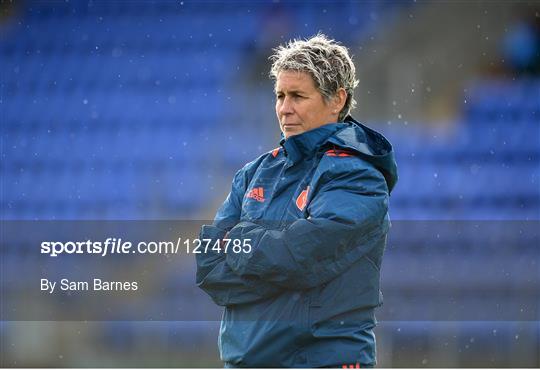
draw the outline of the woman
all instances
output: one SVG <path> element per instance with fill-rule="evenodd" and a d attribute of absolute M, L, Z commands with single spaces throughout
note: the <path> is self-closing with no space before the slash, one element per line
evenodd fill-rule
<path fill-rule="evenodd" d="M 354 105 L 353 91 L 357 84 L 354 65 L 345 47 L 321 34 L 307 40 L 296 40 L 276 49 L 272 59 L 271 77 L 275 80 L 276 113 L 283 136 L 279 147 L 261 156 L 241 169 L 234 178 L 231 192 L 217 213 L 214 224 L 203 226 L 200 236 L 225 245 L 226 239 L 243 246 L 227 252 L 212 250 L 197 255 L 197 283 L 217 304 L 225 307 L 219 335 L 219 350 L 226 367 L 314 367 L 351 366 L 370 367 L 376 364 L 374 328 L 375 324 L 374 309 L 382 303 L 379 288 L 379 272 L 388 229 L 388 197 L 397 180 L 397 172 L 391 145 L 383 136 L 355 121 L 349 114 Z"/>

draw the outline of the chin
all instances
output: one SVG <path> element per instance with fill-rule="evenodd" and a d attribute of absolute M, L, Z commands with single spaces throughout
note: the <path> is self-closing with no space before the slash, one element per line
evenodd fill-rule
<path fill-rule="evenodd" d="M 292 136 L 293 136 L 297 135 L 301 133 L 301 131 L 287 131 L 289 132 L 284 132 L 284 135 L 286 139 Z"/>
<path fill-rule="evenodd" d="M 291 136 L 297 135 L 302 133 L 306 130 L 304 130 L 300 127 L 295 127 L 295 128 L 287 130 L 282 130 L 282 133 L 283 131 L 285 137 L 287 138 Z"/>

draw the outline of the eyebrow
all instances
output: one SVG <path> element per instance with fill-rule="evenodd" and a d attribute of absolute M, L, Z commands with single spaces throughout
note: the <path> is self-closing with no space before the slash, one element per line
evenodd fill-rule
<path fill-rule="evenodd" d="M 291 90 L 287 92 L 290 94 L 305 94 L 307 93 L 301 90 Z M 281 90 L 276 89 L 275 92 L 276 94 L 281 93 L 283 93 L 283 91 Z"/>

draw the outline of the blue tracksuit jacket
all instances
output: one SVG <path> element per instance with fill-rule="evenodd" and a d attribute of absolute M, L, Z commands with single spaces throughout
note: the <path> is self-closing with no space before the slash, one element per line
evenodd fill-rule
<path fill-rule="evenodd" d="M 389 226 L 388 197 L 397 180 L 397 170 L 391 144 L 381 135 L 348 117 L 345 122 L 329 124 L 283 140 L 280 147 L 261 156 L 241 169 L 234 178 L 231 192 L 217 213 L 214 224 L 203 226 L 200 237 L 218 240 L 222 238 L 249 240 L 251 251 L 238 253 L 210 251 L 197 255 L 197 283 L 217 304 L 225 307 L 218 341 L 221 357 L 227 367 L 314 367 L 359 364 L 363 366 L 375 365 L 374 308 L 383 303 L 379 289 L 380 267 Z"/>

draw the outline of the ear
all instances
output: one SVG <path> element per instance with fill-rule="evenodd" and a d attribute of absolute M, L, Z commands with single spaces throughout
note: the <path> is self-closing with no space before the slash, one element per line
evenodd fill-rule
<path fill-rule="evenodd" d="M 334 98 L 334 106 L 336 111 L 340 112 L 343 108 L 345 104 L 347 99 L 347 95 L 348 95 L 344 88 L 339 88 Z"/>

